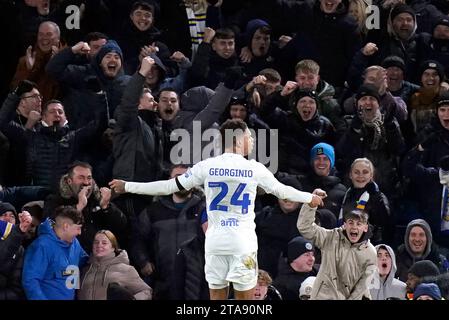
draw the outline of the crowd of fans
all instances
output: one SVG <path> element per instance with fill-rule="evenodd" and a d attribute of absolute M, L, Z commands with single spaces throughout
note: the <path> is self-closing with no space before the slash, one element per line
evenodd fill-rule
<path fill-rule="evenodd" d="M 107 185 L 113 179 L 147 182 L 184 174 L 206 142 L 195 140 L 195 122 L 202 133 L 230 119 L 243 119 L 251 129 L 277 129 L 279 167 L 275 176 L 283 183 L 309 193 L 318 188 L 327 192 L 323 207 L 300 215 L 301 203 L 279 200 L 262 193 L 256 199 L 256 230 L 258 238 L 259 281 L 254 299 L 362 299 L 449 299 L 449 291 L 449 47 L 449 7 L 444 0 L 373 0 L 378 11 L 371 12 L 365 0 L 242 0 L 143 0 L 138 2 L 113 0 L 0 0 L 0 18 L 8 47 L 1 75 L 0 154 L 0 299 L 209 299 L 208 287 L 204 277 L 204 233 L 208 227 L 203 190 L 180 191 L 164 198 L 115 193 Z M 334 296 L 320 273 L 321 255 L 329 254 L 331 245 L 302 225 L 300 220 L 312 216 L 315 225 L 330 230 L 347 223 L 346 214 L 356 209 L 364 213 L 356 218 L 368 225 L 360 240 L 373 242 L 378 256 L 372 281 L 357 295 L 339 295 L 349 286 L 358 260 L 354 255 L 330 268 L 339 275 Z M 178 129 L 184 129 L 190 136 L 189 150 L 175 151 Z M 258 136 L 258 147 L 265 142 L 265 150 L 270 150 L 270 140 Z M 377 18 L 379 25 L 372 27 L 366 21 Z M 65 12 L 68 6 L 77 8 L 74 15 Z"/>

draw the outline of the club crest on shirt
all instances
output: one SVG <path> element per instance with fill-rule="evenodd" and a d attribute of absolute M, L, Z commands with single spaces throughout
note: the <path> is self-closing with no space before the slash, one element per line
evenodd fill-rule
<path fill-rule="evenodd" d="M 256 268 L 256 264 L 255 260 L 251 257 L 249 256 L 247 256 L 243 258 L 243 263 L 247 269 L 254 269 Z"/>

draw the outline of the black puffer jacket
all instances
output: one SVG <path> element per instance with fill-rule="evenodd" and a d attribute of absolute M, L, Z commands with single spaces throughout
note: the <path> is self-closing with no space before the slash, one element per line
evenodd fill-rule
<path fill-rule="evenodd" d="M 396 260 L 397 264 L 397 269 L 396 276 L 402 281 L 407 281 L 407 275 L 410 268 L 415 262 L 425 260 L 430 260 L 438 267 L 441 273 L 445 273 L 448 272 L 449 264 L 445 256 L 440 253 L 437 245 L 433 241 L 431 230 L 427 222 L 421 219 L 416 219 L 408 223 L 404 238 L 404 242 L 397 250 Z M 411 229 L 416 226 L 419 226 L 425 231 L 427 240 L 423 254 L 419 257 L 413 254 L 409 244 L 409 237 Z"/>
<path fill-rule="evenodd" d="M 288 242 L 293 238 L 300 235 L 297 229 L 296 224 L 299 212 L 298 210 L 288 213 L 282 212 L 278 204 L 274 207 L 268 206 L 263 208 L 262 211 L 256 213 L 255 224 L 256 222 L 256 232 L 258 240 L 258 258 L 259 268 L 269 272 L 272 277 L 276 276 L 278 272 L 278 262 L 282 253 L 287 251 Z"/>
<path fill-rule="evenodd" d="M 25 298 L 21 282 L 21 278 L 23 263 L 24 250 L 21 244 L 24 238 L 24 235 L 17 226 L 14 226 L 9 236 L 4 240 L 0 241 L 0 300 L 20 300 Z"/>
<path fill-rule="evenodd" d="M 174 271 L 175 281 L 175 295 L 174 299 L 179 300 L 209 300 L 209 290 L 207 281 L 205 280 L 204 267 L 205 262 L 204 253 L 204 234 L 200 234 L 184 242 L 180 247 L 176 255 Z"/>
<path fill-rule="evenodd" d="M 338 218 L 339 211 L 347 188 L 342 184 L 340 178 L 332 175 L 328 176 L 317 176 L 312 168 L 309 174 L 302 176 L 296 176 L 302 188 L 300 189 L 305 192 L 313 192 L 315 189 L 319 188 L 327 192 L 327 196 L 324 200 L 324 208 L 329 210 Z"/>
<path fill-rule="evenodd" d="M 315 269 L 309 272 L 298 272 L 293 269 L 287 262 L 285 258 L 280 260 L 279 265 L 279 273 L 274 280 L 273 284 L 279 291 L 282 296 L 283 300 L 299 300 L 299 290 L 301 285 L 304 280 L 310 276 L 314 276 L 318 275 Z"/>
<path fill-rule="evenodd" d="M 56 126 L 46 127 L 41 124 L 37 125 L 35 130 L 28 130 L 13 122 L 10 122 L 14 117 L 16 109 L 19 103 L 19 97 L 12 92 L 5 101 L 0 112 L 0 128 L 11 141 L 18 143 L 22 143 L 26 140 L 27 154 L 27 170 L 26 174 L 32 178 L 33 185 L 57 188 L 59 179 L 67 170 L 68 165 L 76 158 L 82 146 L 89 142 L 89 139 L 106 128 L 106 120 L 104 104 L 105 102 L 103 95 L 95 95 L 96 107 L 97 111 L 95 119 L 85 123 L 85 126 L 76 130 L 70 130 L 68 124 L 62 127 Z"/>

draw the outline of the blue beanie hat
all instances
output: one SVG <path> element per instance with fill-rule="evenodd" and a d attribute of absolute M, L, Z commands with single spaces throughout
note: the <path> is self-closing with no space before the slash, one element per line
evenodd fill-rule
<path fill-rule="evenodd" d="M 333 168 L 335 163 L 335 155 L 334 148 L 330 145 L 326 143 L 318 143 L 311 149 L 310 156 L 311 162 L 313 165 L 313 162 L 317 155 L 319 155 L 323 154 L 327 156 L 330 161 L 331 168 Z"/>
<path fill-rule="evenodd" d="M 416 288 L 413 295 L 413 299 L 415 300 L 419 297 L 423 295 L 427 295 L 431 297 L 435 300 L 440 300 L 442 299 L 441 292 L 438 286 L 434 283 L 420 283 Z"/>
<path fill-rule="evenodd" d="M 263 27 L 266 27 L 271 29 L 270 25 L 265 21 L 260 19 L 253 19 L 248 22 L 245 31 L 245 40 L 248 45 L 251 45 L 251 41 L 253 37 L 255 32 L 259 29 Z"/>
<path fill-rule="evenodd" d="M 106 44 L 102 46 L 99 52 L 97 53 L 96 58 L 97 63 L 100 64 L 105 55 L 111 52 L 114 52 L 118 54 L 123 64 L 123 54 L 121 49 L 117 42 L 113 40 L 108 40 Z"/>

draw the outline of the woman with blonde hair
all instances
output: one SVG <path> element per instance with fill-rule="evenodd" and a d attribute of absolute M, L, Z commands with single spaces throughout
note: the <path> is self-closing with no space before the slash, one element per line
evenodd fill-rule
<path fill-rule="evenodd" d="M 113 233 L 108 230 L 100 230 L 95 235 L 93 244 L 92 253 L 87 266 L 82 272 L 81 283 L 81 287 L 78 293 L 78 300 L 101 300 L 114 299 L 107 294 L 111 293 L 110 287 L 114 287 L 115 292 L 121 296 L 113 298 L 127 300 L 131 299 L 136 300 L 150 300 L 152 297 L 152 290 L 140 277 L 134 267 L 130 265 L 126 250 L 120 250 L 117 240 Z"/>
<path fill-rule="evenodd" d="M 392 228 L 393 218 L 391 217 L 389 203 L 388 199 L 380 190 L 374 179 L 375 170 L 372 162 L 367 158 L 358 158 L 353 161 L 350 169 L 349 176 L 351 183 L 343 199 L 342 205 L 339 216 L 339 223 L 342 223 L 345 212 L 349 212 L 353 210 L 359 210 L 367 212 L 369 217 L 368 223 L 372 226 L 371 230 L 372 234 L 371 241 L 376 244 L 384 242 L 390 242 L 392 239 Z"/>
<path fill-rule="evenodd" d="M 358 26 L 358 30 L 364 40 L 366 38 L 368 31 L 368 29 L 366 25 L 367 17 L 366 9 L 369 5 L 363 0 L 349 0 L 348 11 L 348 15 L 352 17 L 356 20 Z"/>

